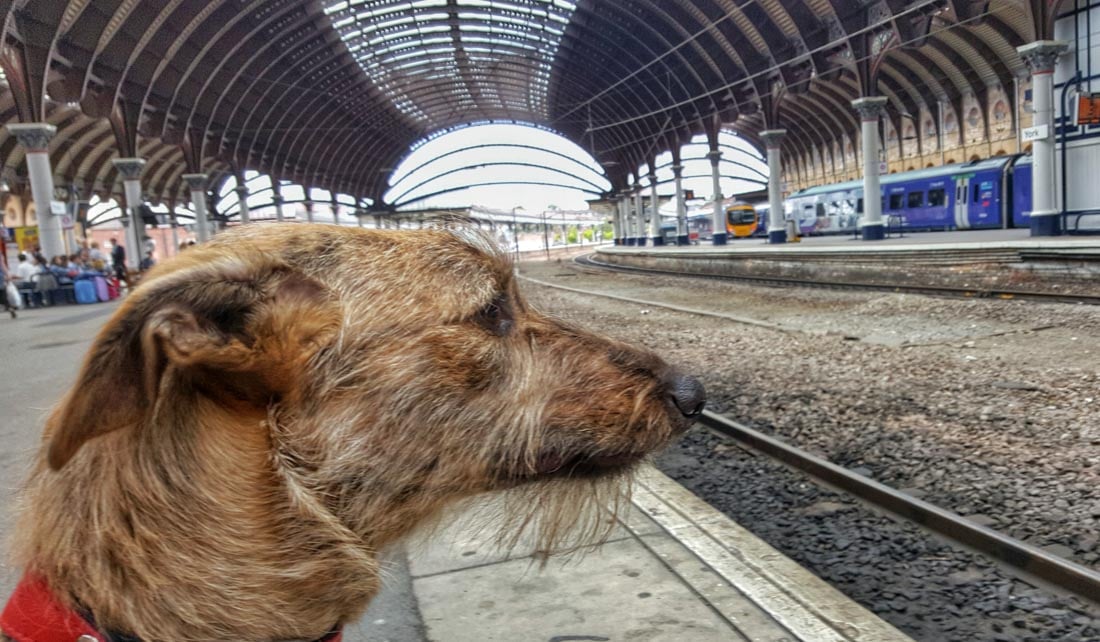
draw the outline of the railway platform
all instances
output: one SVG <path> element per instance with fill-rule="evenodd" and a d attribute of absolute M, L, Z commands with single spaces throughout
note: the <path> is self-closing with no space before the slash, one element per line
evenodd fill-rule
<path fill-rule="evenodd" d="M 633 501 L 606 544 L 572 558 L 552 559 L 541 570 L 531 547 L 522 545 L 510 555 L 496 551 L 492 541 L 494 525 L 456 520 L 460 526 L 436 533 L 430 544 L 413 544 L 394 563 L 409 585 L 423 625 L 423 639 L 442 642 L 473 642 L 527 640 L 658 641 L 726 642 L 730 641 L 883 642 L 910 640 L 906 636 L 785 557 L 654 468 L 645 469 L 636 486 Z M 372 610 L 349 640 L 405 640 L 385 633 L 388 618 L 397 615 L 400 622 L 416 618 L 401 611 L 410 604 L 398 602 Z"/>
<path fill-rule="evenodd" d="M 628 640 L 714 642 L 735 640 L 839 642 L 889 642 L 908 638 L 785 557 L 657 471 L 648 468 L 641 477 L 630 508 L 624 512 L 609 542 L 573 558 L 551 559 L 544 569 L 523 543 L 506 555 L 492 546 L 493 523 L 458 520 L 426 539 L 388 553 L 385 559 L 385 587 L 361 621 L 345 630 L 345 642 L 623 641 Z M 0 503 L 6 519 L 0 521 L 0 540 L 8 540 L 14 498 L 38 442 L 45 413 L 70 385 L 83 354 L 117 302 L 79 308 L 65 306 L 23 311 L 17 320 L 0 319 L 0 353 L 5 354 L 6 377 L 0 378 L 0 482 Z M 19 572 L 0 557 L 0 592 L 5 598 L 14 587 Z"/>
<path fill-rule="evenodd" d="M 797 243 L 768 244 L 766 238 L 756 237 L 730 240 L 726 245 L 716 246 L 705 240 L 696 245 L 678 246 L 602 246 L 601 251 L 621 253 L 641 252 L 692 252 L 703 254 L 792 254 L 812 252 L 866 254 L 901 252 L 923 252 L 943 250 L 986 250 L 1003 249 L 1026 250 L 1084 250 L 1100 253 L 1100 235 L 1075 235 L 1032 237 L 1028 229 L 987 229 L 943 232 L 893 232 L 885 240 L 869 242 L 847 235 L 802 236 Z"/>
<path fill-rule="evenodd" d="M 735 239 L 719 247 L 706 242 L 689 246 L 603 246 L 598 251 L 599 260 L 622 267 L 660 270 L 675 273 L 762 279 L 772 278 L 819 283 L 883 286 L 966 288 L 996 292 L 1051 292 L 1096 293 L 1096 279 L 1100 272 L 1100 236 L 1032 237 L 1023 229 L 940 232 L 908 232 L 881 241 L 867 242 L 848 236 L 802 237 L 798 243 L 770 244 L 759 238 Z"/>

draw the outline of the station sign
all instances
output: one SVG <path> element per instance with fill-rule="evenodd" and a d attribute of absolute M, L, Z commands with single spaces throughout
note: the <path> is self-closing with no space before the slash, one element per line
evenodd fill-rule
<path fill-rule="evenodd" d="M 64 216 L 67 212 L 67 207 L 65 203 L 55 200 L 50 202 L 50 211 L 53 215 L 58 216 Z"/>
<path fill-rule="evenodd" d="M 1026 128 L 1021 130 L 1021 138 L 1022 142 L 1032 142 L 1038 140 L 1047 138 L 1049 133 L 1049 126 L 1044 124 Z"/>

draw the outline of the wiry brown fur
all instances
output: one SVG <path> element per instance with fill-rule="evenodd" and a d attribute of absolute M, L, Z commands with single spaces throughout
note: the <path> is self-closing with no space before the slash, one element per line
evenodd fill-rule
<path fill-rule="evenodd" d="M 516 529 L 535 527 L 542 549 L 553 550 L 577 527 L 597 537 L 610 523 L 604 512 L 622 498 L 631 466 L 685 428 L 685 420 L 671 408 L 662 382 L 669 368 L 655 356 L 564 325 L 530 309 L 518 294 L 510 263 L 481 240 L 446 231 L 378 232 L 315 225 L 257 226 L 230 231 L 158 268 L 123 304 L 97 338 L 75 386 L 49 418 L 42 449 L 24 495 L 16 546 L 19 563 L 44 576 L 60 597 L 87 607 L 104 627 L 155 641 L 312 639 L 360 614 L 380 586 L 376 553 L 460 499 L 492 489 L 515 493 L 507 513 Z"/>

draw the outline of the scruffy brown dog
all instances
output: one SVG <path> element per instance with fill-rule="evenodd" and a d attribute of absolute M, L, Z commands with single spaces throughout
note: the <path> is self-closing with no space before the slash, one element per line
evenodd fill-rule
<path fill-rule="evenodd" d="M 18 561 L 69 607 L 93 618 L 99 628 L 155 642 L 316 639 L 357 617 L 380 587 L 376 553 L 456 501 L 489 490 L 512 489 L 515 525 L 535 524 L 544 547 L 552 547 L 571 528 L 607 524 L 587 509 L 622 496 L 631 467 L 684 430 L 703 405 L 702 386 L 649 353 L 561 324 L 529 308 L 519 294 L 508 259 L 471 232 L 378 232 L 312 224 L 239 227 L 158 267 L 123 304 L 96 339 L 75 385 L 48 420 L 43 447 L 24 494 L 16 547 Z"/>

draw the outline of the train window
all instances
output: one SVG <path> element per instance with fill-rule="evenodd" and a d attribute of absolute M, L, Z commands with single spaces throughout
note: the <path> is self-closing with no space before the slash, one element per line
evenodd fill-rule
<path fill-rule="evenodd" d="M 863 202 L 863 198 L 859 198 L 857 201 L 856 212 L 862 214 L 863 212 L 863 208 L 864 204 Z"/>
<path fill-rule="evenodd" d="M 889 198 L 889 210 L 895 210 L 902 209 L 904 201 L 904 194 L 891 194 Z"/>
<path fill-rule="evenodd" d="M 924 206 L 924 191 L 919 191 L 917 192 L 909 192 L 907 200 L 907 208 L 916 208 Z"/>
<path fill-rule="evenodd" d="M 729 224 L 736 225 L 742 225 L 756 223 L 756 214 L 754 210 L 750 208 L 741 208 L 739 209 L 731 209 L 727 211 L 727 216 Z"/>
<path fill-rule="evenodd" d="M 928 193 L 928 206 L 935 207 L 944 206 L 946 201 L 946 194 L 944 188 L 937 188 L 935 189 L 930 189 Z"/>
<path fill-rule="evenodd" d="M 973 195 L 972 202 L 976 203 L 980 201 L 980 183 L 975 183 L 973 187 Z"/>
<path fill-rule="evenodd" d="M 816 216 L 820 218 L 826 217 L 825 206 L 821 203 L 816 203 Z"/>

